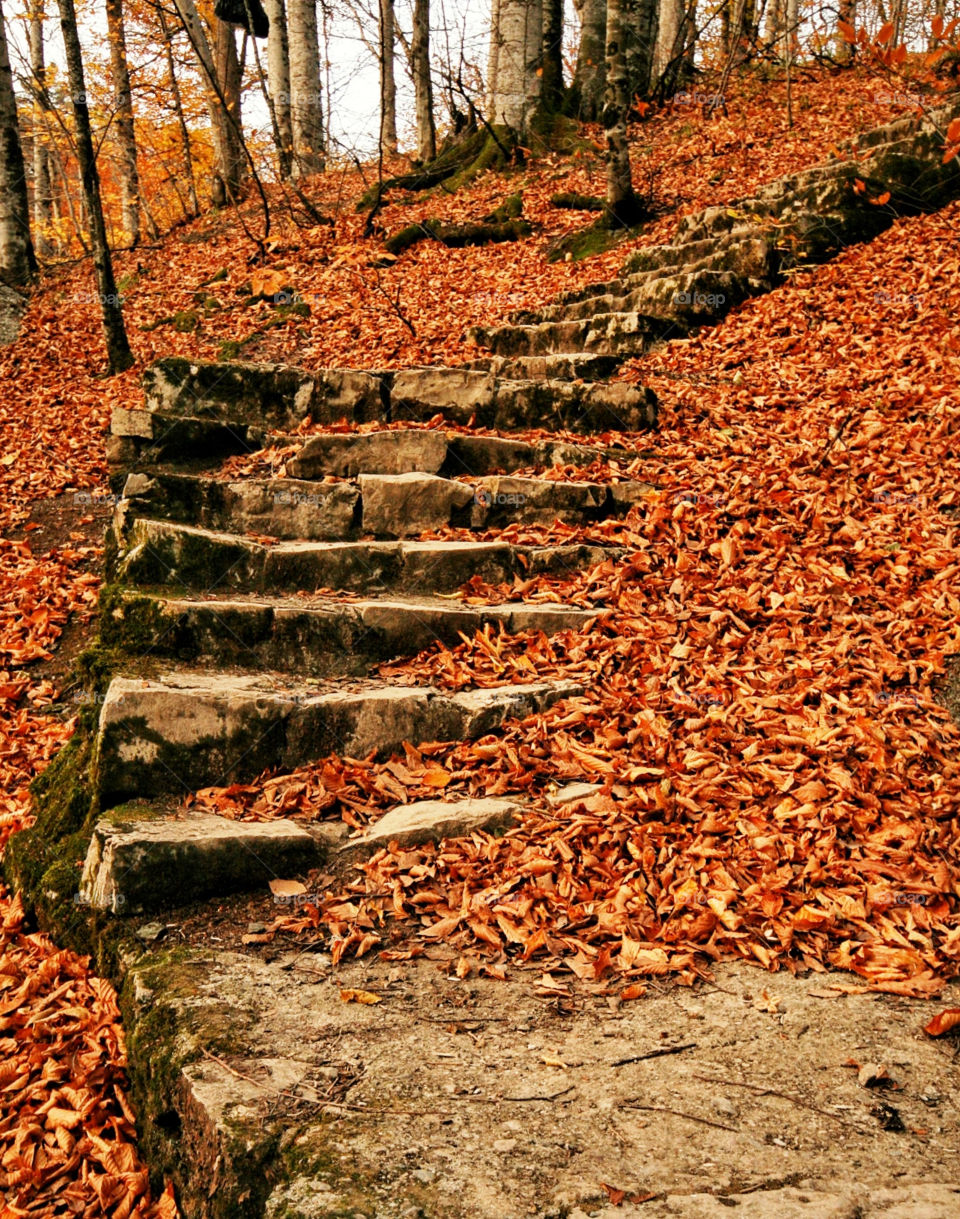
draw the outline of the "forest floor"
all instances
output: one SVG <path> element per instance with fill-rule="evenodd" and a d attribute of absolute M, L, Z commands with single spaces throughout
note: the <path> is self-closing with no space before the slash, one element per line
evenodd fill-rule
<path fill-rule="evenodd" d="M 476 792 L 507 772 L 520 786 L 598 777 L 608 790 L 573 830 L 588 836 L 613 812 L 622 825 L 648 815 L 630 802 L 628 732 L 645 725 L 658 766 L 688 761 L 670 777 L 685 807 L 737 791 L 757 829 L 745 849 L 734 848 L 718 822 L 704 855 L 703 825 L 674 834 L 659 878 L 667 889 L 683 874 L 692 884 L 681 938 L 637 966 L 626 989 L 612 989 L 592 958 L 580 982 L 614 1012 L 663 1001 L 658 978 L 703 979 L 706 958 L 745 957 L 772 970 L 788 965 L 853 970 L 866 993 L 808 1000 L 813 981 L 782 976 L 784 992 L 846 1014 L 838 1047 L 821 1050 L 831 1071 L 878 1053 L 896 1078 L 897 1054 L 914 1054 L 909 1139 L 956 1145 L 958 1115 L 948 1106 L 923 1126 L 913 1108 L 952 1065 L 946 1048 L 917 1031 L 960 962 L 957 874 L 960 735 L 941 704 L 948 657 L 960 651 L 956 521 L 960 375 L 960 205 L 897 224 L 881 238 L 746 304 L 718 326 L 631 363 L 624 372 L 655 387 L 662 402 L 661 428 L 627 469 L 665 489 L 663 509 L 628 523 L 642 581 L 573 582 L 563 595 L 612 611 L 590 637 L 535 649 L 506 638 L 493 650 L 477 641 L 417 662 L 438 684 L 490 683 L 514 672 L 601 673 L 595 713 L 555 736 L 550 752 L 512 730 L 498 759 L 451 746 L 430 758 L 450 776 L 446 794 Z M 601 156 L 587 141 L 573 157 L 551 156 L 524 169 L 485 177 L 457 196 L 391 202 L 379 219 L 389 232 L 424 216 L 477 219 L 519 189 L 535 235 L 520 242 L 459 252 L 423 242 L 386 267 L 353 202 L 363 184 L 358 173 L 326 174 L 312 194 L 336 224 L 299 229 L 276 208 L 269 264 L 310 308 L 309 316 L 240 294 L 254 249 L 229 214 L 210 215 L 116 261 L 137 368 L 108 380 L 89 266 L 53 271 L 33 298 L 16 342 L 0 351 L 3 404 L 0 672 L 0 843 L 30 818 L 27 785 L 74 730 L 70 661 L 95 612 L 102 526 L 110 507 L 104 447 L 110 407 L 138 405 L 138 372 L 160 354 L 223 358 L 225 342 L 244 359 L 388 368 L 474 358 L 462 331 L 614 274 L 630 245 L 579 263 L 543 261 L 547 244 L 590 219 L 551 207 L 554 191 L 600 191 Z M 14 1032 L 17 1054 L 0 1066 L 0 1163 L 9 1214 L 174 1215 L 172 1195 L 151 1198 L 124 1089 L 123 1037 L 112 987 L 26 924 L 15 899 L 4 893 L 0 907 L 0 1034 Z M 637 185 L 649 184 L 659 215 L 632 245 L 666 240 L 682 214 L 748 194 L 764 181 L 824 159 L 834 145 L 894 116 L 888 81 L 859 71 L 808 74 L 794 83 L 795 128 L 787 130 L 783 84 L 749 76 L 732 85 L 725 113 L 704 121 L 698 107 L 673 107 L 632 131 Z M 380 888 L 402 873 L 406 892 L 419 891 L 416 927 L 442 923 L 458 884 L 507 877 L 558 843 L 547 822 L 506 840 L 481 864 L 455 856 L 379 860 L 354 883 L 351 900 L 378 921 Z M 250 791 L 207 793 L 206 803 L 239 816 L 314 816 L 319 799 L 328 813 L 329 773 L 314 769 Z M 775 979 L 737 972 L 735 1004 L 707 992 L 680 991 L 710 1019 L 737 1022 L 745 1004 L 777 1028 L 764 1055 L 792 1044 Z M 767 934 L 783 903 L 761 877 L 773 843 L 807 867 L 815 897 L 793 920 L 788 941 Z M 337 764 L 337 791 L 360 820 L 396 799 L 383 768 Z M 749 786 L 736 749 L 718 747 L 718 722 L 746 744 L 752 731 L 783 738 L 766 759 L 762 790 Z M 740 919 L 697 926 L 698 872 L 683 859 L 739 895 Z M 793 703 L 817 690 L 823 711 L 819 740 L 799 742 L 791 702 L 775 691 L 786 668 L 802 675 Z M 487 974 L 483 948 L 460 930 L 450 945 L 453 977 Z M 851 810 L 842 825 L 819 820 L 807 806 L 826 780 Z M 540 962 L 528 993 L 556 1005 L 576 990 Z M 856 1024 L 883 1006 L 885 1024 L 857 1046 Z M 853 764 L 869 799 L 860 808 L 840 777 Z M 868 912 L 852 896 L 872 868 L 878 890 Z M 603 899 L 608 878 L 599 852 L 592 882 Z M 659 697 L 659 690 L 688 701 L 681 717 Z M 601 1185 L 637 1193 L 646 1183 L 633 1178 Z M 729 531 L 719 518 L 735 505 L 741 526 Z M 945 1179 L 936 1154 L 922 1180 Z M 688 614 L 688 638 L 676 640 L 677 614 Z M 567 1047 L 541 1046 L 564 1064 Z M 298 943 L 290 922 L 274 934 Z M 710 765 L 712 790 L 695 780 Z M 762 622 L 748 641 L 744 619 Z"/>

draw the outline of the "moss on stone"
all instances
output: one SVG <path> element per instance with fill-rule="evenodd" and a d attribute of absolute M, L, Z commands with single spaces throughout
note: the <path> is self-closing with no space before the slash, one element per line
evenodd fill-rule
<path fill-rule="evenodd" d="M 612 230 L 599 222 L 586 228 L 565 235 L 555 242 L 548 248 L 546 256 L 548 261 L 553 262 L 564 260 L 577 261 L 606 252 L 622 242 L 626 238 L 637 235 L 636 230 Z"/>
<path fill-rule="evenodd" d="M 199 326 L 199 316 L 196 310 L 181 310 L 174 313 L 172 320 L 173 328 L 180 333 L 189 333 L 195 331 Z"/>

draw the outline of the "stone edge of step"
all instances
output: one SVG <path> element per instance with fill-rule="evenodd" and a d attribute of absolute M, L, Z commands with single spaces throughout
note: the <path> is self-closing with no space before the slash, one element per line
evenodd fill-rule
<path fill-rule="evenodd" d="M 250 892 L 275 880 L 287 880 L 322 865 L 341 875 L 387 846 L 413 847 L 482 832 L 503 832 L 516 825 L 528 802 L 522 798 L 466 797 L 455 800 L 422 800 L 392 807 L 363 834 L 351 837 L 346 824 L 333 822 L 306 826 L 289 819 L 239 821 L 211 812 L 191 810 L 175 817 L 158 816 L 151 807 L 129 809 L 96 822 L 85 860 L 77 904 L 119 916 L 143 915 L 233 893 Z M 547 797 L 547 803 L 556 808 L 578 803 L 600 789 L 598 784 L 573 783 Z M 312 896 L 305 891 L 276 901 L 301 904 Z"/>

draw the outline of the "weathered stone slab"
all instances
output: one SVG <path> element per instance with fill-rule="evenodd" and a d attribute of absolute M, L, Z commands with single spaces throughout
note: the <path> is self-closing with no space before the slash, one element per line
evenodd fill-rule
<path fill-rule="evenodd" d="M 474 489 L 463 483 L 425 473 L 410 472 L 396 475 L 369 474 L 360 476 L 358 480 L 362 499 L 362 527 L 364 532 L 374 535 L 400 538 L 442 528 L 450 524 L 456 511 L 474 500 Z"/>
<path fill-rule="evenodd" d="M 359 499 L 358 488 L 350 483 L 319 483 L 294 479 L 253 479 L 227 481 L 205 476 L 156 473 L 135 473 L 128 478 L 122 492 L 132 513 L 212 530 L 264 535 L 289 539 L 330 540 L 348 538 L 357 532 L 355 521 Z"/>
<path fill-rule="evenodd" d="M 552 603 L 508 603 L 490 606 L 461 604 L 455 601 L 391 597 L 353 602 L 330 600 L 305 603 L 297 598 L 246 599 L 234 597 L 200 600 L 139 596 L 130 592 L 102 619 L 101 635 L 107 646 L 192 663 L 200 659 L 226 667 L 280 671 L 315 677 L 367 673 L 373 664 L 414 654 L 439 642 L 452 647 L 488 624 L 501 625 L 510 633 L 536 631 L 548 634 L 584 626 L 596 612 Z"/>
<path fill-rule="evenodd" d="M 287 463 L 288 472 L 292 478 L 312 479 L 329 475 L 347 477 L 368 473 L 401 474 L 413 471 L 437 474 L 447 455 L 447 440 L 442 432 L 425 429 L 405 429 L 361 434 L 336 434 L 311 436 L 305 443 L 298 456 Z"/>
<path fill-rule="evenodd" d="M 343 417 L 358 422 L 384 418 L 381 376 L 355 370 L 327 369 L 313 372 L 278 364 L 210 363 L 167 356 L 145 370 L 142 380 L 147 410 L 173 416 L 213 417 L 228 422 L 295 430 L 303 420 L 311 418 L 318 422 L 335 422 Z"/>
<path fill-rule="evenodd" d="M 439 413 L 464 423 L 473 415 L 481 416 L 487 413 L 494 399 L 496 381 L 489 373 L 463 368 L 416 368 L 397 372 L 393 377 L 390 389 L 390 410 L 393 419 L 411 419 L 424 421 Z"/>
<path fill-rule="evenodd" d="M 960 1197 L 954 1171 L 957 1091 L 944 1085 L 944 1049 L 935 1039 L 905 1035 L 902 998 L 854 993 L 831 999 L 833 983 L 856 990 L 861 979 L 847 973 L 768 976 L 744 964 L 713 963 L 717 986 L 689 989 L 652 982 L 642 998 L 616 1006 L 579 993 L 561 1016 L 535 992 L 535 961 L 498 981 L 476 972 L 463 981 L 450 963 L 424 959 L 397 964 L 371 954 L 330 967 L 329 958 L 301 950 L 239 953 L 202 942 L 171 957 L 159 946 L 134 962 L 123 989 L 135 1102 L 148 1138 L 159 1138 L 173 1114 L 183 1124 L 179 1144 L 196 1148 L 196 1155 L 174 1157 L 172 1170 L 184 1213 L 206 1219 L 261 1213 L 268 1219 L 302 1219 L 361 1214 L 387 1219 L 513 1219 L 564 1215 L 578 1219 L 727 1219 L 955 1219 Z M 868 1054 L 889 1063 L 902 1089 L 887 1098 L 901 1111 L 908 1133 L 884 1133 L 873 1113 L 879 1098 L 836 1064 Z M 464 917 L 513 920 L 513 891 L 489 890 Z M 944 1006 L 943 999 L 909 1003 L 910 1026 L 919 1027 Z M 909 1180 L 891 1186 L 891 1158 L 910 1146 Z M 379 1004 L 343 1003 L 341 988 L 373 992 Z M 615 1207 L 597 1182 L 625 1190 L 627 1197 Z M 417 917 L 399 923 L 417 946 Z M 170 1014 L 157 1040 L 157 1010 Z M 932 1085 L 940 1097 L 925 1103 Z"/>
<path fill-rule="evenodd" d="M 184 795 L 199 788 L 239 782 L 272 768 L 292 769 L 332 753 L 360 757 L 397 752 L 405 741 L 464 740 L 489 732 L 509 718 L 530 715 L 582 690 L 571 682 L 539 683 L 446 694 L 429 687 L 373 685 L 359 689 L 313 686 L 253 676 L 177 671 L 152 679 L 114 677 L 104 697 L 97 736 L 96 776 L 104 809 L 135 796 Z"/>
<path fill-rule="evenodd" d="M 597 447 L 578 445 L 560 441 L 532 443 L 494 436 L 454 433 L 449 436 L 448 455 L 443 472 L 450 475 L 481 476 L 532 466 L 575 465 L 587 465 L 603 456 L 604 450 Z"/>
<path fill-rule="evenodd" d="M 223 422 L 216 419 L 179 416 L 144 410 L 129 410 L 114 407 L 111 418 L 111 435 L 108 439 L 107 452 L 108 460 L 115 465 L 132 465 L 135 461 L 150 464 L 220 458 L 257 451 L 263 447 L 268 434 L 261 425 Z"/>
<path fill-rule="evenodd" d="M 342 858 L 370 854 L 393 843 L 403 846 L 413 846 L 448 838 L 462 837 L 481 830 L 503 830 L 513 825 L 521 809 L 519 802 L 506 799 L 480 798 L 455 801 L 423 801 L 395 807 L 374 823 L 362 837 L 348 840 L 338 853 Z"/>
<path fill-rule="evenodd" d="M 517 546 L 503 542 L 469 541 L 281 541 L 271 546 L 236 534 L 201 529 L 177 523 L 140 518 L 127 525 L 124 521 L 114 525 L 110 576 L 133 585 L 188 588 L 217 594 L 235 589 L 250 592 L 314 591 L 319 589 L 403 591 L 419 595 L 455 591 L 475 575 L 497 584 L 529 571 L 573 571 L 620 554 L 623 549 L 574 544 L 558 546 Z"/>
<path fill-rule="evenodd" d="M 264 822 L 243 822 L 193 810 L 175 818 L 154 814 L 147 817 L 142 809 L 133 808 L 128 817 L 118 815 L 97 822 L 87 854 L 80 886 L 80 902 L 93 908 L 123 915 L 149 912 L 266 885 L 272 879 L 293 877 L 321 864 L 324 856 L 313 836 L 293 822 L 281 819 Z"/>

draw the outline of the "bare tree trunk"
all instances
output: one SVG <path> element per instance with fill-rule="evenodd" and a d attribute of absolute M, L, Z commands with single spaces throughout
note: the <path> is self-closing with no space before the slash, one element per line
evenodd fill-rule
<path fill-rule="evenodd" d="M 543 19 L 541 0 L 498 0 L 496 25 L 491 29 L 491 41 L 496 43 L 496 79 L 488 104 L 488 118 L 493 123 L 510 127 L 520 138 L 526 133 L 529 121 L 538 107 L 541 95 L 541 64 Z M 491 60 L 495 53 L 491 47 Z"/>
<path fill-rule="evenodd" d="M 127 340 L 106 234 L 99 182 L 86 97 L 83 65 L 73 0 L 58 0 L 62 35 L 74 116 L 77 156 L 82 176 L 83 194 L 87 208 L 93 260 L 99 294 L 110 369 L 112 374 L 133 366 L 134 359 Z"/>
<path fill-rule="evenodd" d="M 629 227 L 640 217 L 641 207 L 633 189 L 627 135 L 627 121 L 631 100 L 628 57 L 628 43 L 631 31 L 638 27 L 638 6 L 636 0 L 607 0 L 606 19 L 607 36 L 606 87 L 603 117 L 606 139 L 606 218 L 611 227 Z"/>
<path fill-rule="evenodd" d="M 107 31 L 109 44 L 111 81 L 114 95 L 116 137 L 119 155 L 119 177 L 122 223 L 126 241 L 132 248 L 138 244 L 140 236 L 140 196 L 133 108 L 127 59 L 123 11 L 123 0 L 106 0 Z"/>
<path fill-rule="evenodd" d="M 287 26 L 284 0 L 265 0 L 264 6 L 270 22 L 267 51 L 268 79 L 274 118 L 280 141 L 278 152 L 282 173 L 286 176 L 291 173 L 293 140 L 291 118 L 290 77 Z"/>
<path fill-rule="evenodd" d="M 25 285 L 38 268 L 30 234 L 29 219 L 30 213 L 24 162 L 13 82 L 9 59 L 3 14 L 0 7 L 0 272 L 14 284 Z"/>
<path fill-rule="evenodd" d="M 434 116 L 430 59 L 430 0 L 414 0 L 413 27 L 410 54 L 415 96 L 417 136 L 417 157 L 422 164 L 430 161 L 436 157 L 436 133 Z"/>
<path fill-rule="evenodd" d="M 643 97 L 649 95 L 656 44 L 658 13 L 658 0 L 627 0 L 625 10 L 629 16 L 629 23 L 625 29 L 629 98 L 631 102 L 638 96 Z"/>
<path fill-rule="evenodd" d="M 323 130 L 317 20 L 315 0 L 289 0 L 287 9 L 294 174 L 300 178 L 314 174 L 323 169 Z"/>
<path fill-rule="evenodd" d="M 190 41 L 199 66 L 211 125 L 215 161 L 211 192 L 211 199 L 215 206 L 223 207 L 231 198 L 235 198 L 240 186 L 242 163 L 238 155 L 239 139 L 225 104 L 228 96 L 217 70 L 212 52 L 193 0 L 174 0 Z M 224 24 L 216 20 L 217 28 Z"/>
<path fill-rule="evenodd" d="M 219 84 L 226 110 L 223 132 L 226 149 L 226 158 L 224 179 L 225 196 L 219 204 L 214 198 L 216 206 L 223 206 L 230 200 L 236 198 L 244 177 L 245 161 L 240 135 L 241 127 L 241 89 L 242 71 L 237 52 L 235 28 L 215 17 L 214 22 L 214 49 L 216 78 Z"/>
<path fill-rule="evenodd" d="M 674 65 L 684 49 L 683 40 L 684 36 L 685 14 L 683 0 L 660 0 L 659 22 L 653 68 L 653 76 L 659 80 Z M 670 73 L 675 76 L 675 70 Z"/>
<path fill-rule="evenodd" d="M 770 52 L 779 56 L 779 49 L 781 45 L 784 25 L 784 11 L 783 0 L 767 0 L 765 15 L 764 43 Z"/>
<path fill-rule="evenodd" d="M 164 43 L 165 58 L 170 91 L 181 140 L 182 162 L 190 217 L 199 215 L 199 203 L 197 195 L 189 133 L 184 116 L 181 94 L 172 51 L 172 38 L 162 6 L 158 5 L 157 12 Z"/>
<path fill-rule="evenodd" d="M 799 0 L 785 0 L 785 11 L 782 58 L 784 63 L 789 67 L 796 61 L 796 51 L 799 23 Z"/>
<path fill-rule="evenodd" d="M 51 109 L 46 86 L 46 72 L 44 42 L 44 13 L 43 0 L 33 0 L 28 16 L 28 32 L 33 92 L 35 102 L 33 130 L 33 218 L 36 249 L 42 255 L 51 254 L 51 246 L 47 236 L 52 221 L 53 197 L 49 150 L 40 130 L 46 125 L 38 120 L 42 112 L 45 117 Z"/>
<path fill-rule="evenodd" d="M 562 54 L 564 11 L 564 0 L 542 0 L 543 12 L 543 43 L 541 57 L 541 104 L 548 112 L 555 113 L 560 109 L 563 99 L 563 63 Z"/>
<path fill-rule="evenodd" d="M 395 155 L 398 147 L 396 110 L 397 104 L 395 68 L 395 17 L 393 0 L 379 0 L 379 56 L 381 111 L 380 138 L 384 151 Z"/>
<path fill-rule="evenodd" d="M 835 42 L 835 58 L 842 63 L 849 63 L 854 53 L 854 46 L 847 39 L 838 27 Z M 855 27 L 856 20 L 856 0 L 839 0 L 838 15 L 838 20 Z"/>
<path fill-rule="evenodd" d="M 485 104 L 488 115 L 492 116 L 499 83 L 500 20 L 501 0 L 491 0 L 490 36 Z"/>
<path fill-rule="evenodd" d="M 606 0 L 573 0 L 581 22 L 581 35 L 574 77 L 574 90 L 578 100 L 578 115 L 584 121 L 592 122 L 599 119 L 602 111 L 605 83 L 606 17 Z"/>

